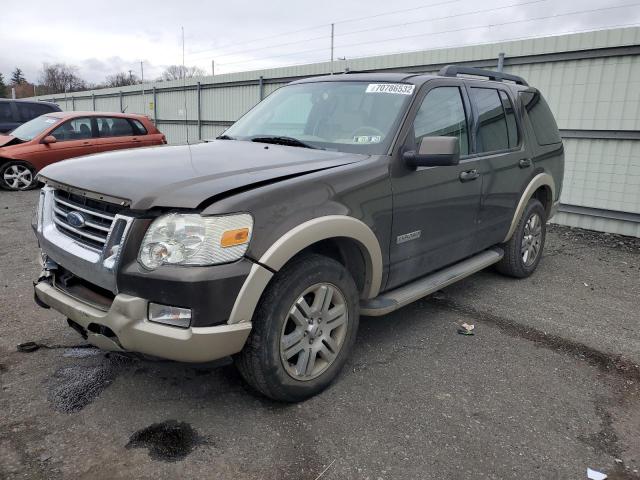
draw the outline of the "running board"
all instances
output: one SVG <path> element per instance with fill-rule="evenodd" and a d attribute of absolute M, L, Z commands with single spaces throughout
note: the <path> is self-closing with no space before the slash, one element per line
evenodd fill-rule
<path fill-rule="evenodd" d="M 503 250 L 498 248 L 492 248 L 460 262 L 419 279 L 396 289 L 384 293 L 372 299 L 362 301 L 360 305 L 360 313 L 364 316 L 382 316 L 394 311 L 412 302 L 437 291 L 500 261 L 504 254 Z"/>

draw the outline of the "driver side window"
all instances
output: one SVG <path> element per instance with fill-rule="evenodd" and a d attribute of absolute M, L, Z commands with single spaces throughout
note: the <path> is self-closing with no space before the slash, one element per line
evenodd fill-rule
<path fill-rule="evenodd" d="M 460 89 L 456 87 L 437 87 L 431 90 L 424 99 L 417 113 L 414 121 L 415 145 L 418 146 L 423 137 L 432 136 L 454 136 L 458 138 L 460 155 L 467 155 L 469 151 L 468 129 L 465 111 Z"/>
<path fill-rule="evenodd" d="M 78 118 L 73 120 L 65 122 L 50 133 L 55 137 L 57 141 L 67 141 L 88 139 L 92 137 L 91 118 Z"/>

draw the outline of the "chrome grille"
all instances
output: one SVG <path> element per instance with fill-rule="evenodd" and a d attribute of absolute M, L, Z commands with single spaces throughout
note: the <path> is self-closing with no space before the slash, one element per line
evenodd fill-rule
<path fill-rule="evenodd" d="M 54 194 L 53 211 L 53 221 L 60 232 L 89 248 L 101 252 L 105 245 L 116 215 L 123 208 L 117 205 L 89 198 L 61 190 L 56 190 Z M 70 217 L 71 212 L 77 214 Z M 75 217 L 76 223 L 71 222 Z"/>

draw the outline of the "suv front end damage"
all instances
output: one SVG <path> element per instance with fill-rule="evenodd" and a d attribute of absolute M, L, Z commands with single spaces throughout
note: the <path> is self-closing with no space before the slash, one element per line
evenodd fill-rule
<path fill-rule="evenodd" d="M 38 209 L 34 217 L 33 225 L 42 253 L 43 271 L 34 285 L 36 301 L 40 306 L 52 308 L 67 317 L 69 324 L 92 344 L 106 350 L 135 352 L 184 362 L 203 362 L 217 359 L 236 353 L 242 349 L 251 329 L 250 321 L 228 325 L 225 318 L 210 318 L 213 312 L 201 302 L 194 301 L 194 305 L 165 305 L 172 295 L 161 295 L 156 298 L 145 298 L 135 294 L 136 286 L 145 293 L 144 283 L 154 285 L 157 276 L 162 276 L 164 282 L 170 282 L 172 274 L 137 271 L 141 277 L 119 275 L 126 288 L 124 292 L 118 285 L 119 269 L 127 263 L 125 243 L 135 222 L 149 223 L 129 214 L 123 203 L 107 202 L 94 195 L 90 197 L 82 192 L 46 186 L 41 191 Z M 241 285 L 253 264 L 244 258 L 232 266 L 220 269 L 216 278 L 216 269 L 209 269 L 206 278 L 174 278 L 174 289 L 179 295 L 183 289 L 197 290 L 195 297 L 215 296 L 215 285 L 219 282 Z M 138 245 L 130 245 L 135 262 Z M 219 313 L 223 314 L 231 308 L 224 309 L 221 301 Z"/>

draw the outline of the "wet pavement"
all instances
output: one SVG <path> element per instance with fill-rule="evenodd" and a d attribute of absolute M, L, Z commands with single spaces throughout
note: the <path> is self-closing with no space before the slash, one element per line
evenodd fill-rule
<path fill-rule="evenodd" d="M 28 224 L 36 193 L 0 194 L 0 309 L 3 318 L 0 339 L 0 478 L 56 478 L 126 479 L 133 478 L 326 479 L 582 479 L 588 467 L 608 473 L 610 479 L 640 479 L 640 330 L 640 241 L 555 227 L 549 233 L 546 255 L 537 273 L 529 279 L 515 282 L 488 270 L 383 318 L 363 318 L 355 350 L 338 381 L 327 392 L 298 405 L 286 405 L 269 401 L 248 390 L 229 360 L 200 366 L 151 361 L 89 349 L 59 314 L 33 305 L 31 281 L 38 273 L 36 247 Z M 16 345 L 30 340 L 42 346 L 31 353 L 17 352 Z M 457 334 L 461 323 L 475 324 L 473 337 Z"/>

